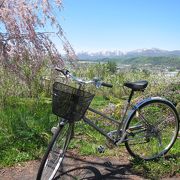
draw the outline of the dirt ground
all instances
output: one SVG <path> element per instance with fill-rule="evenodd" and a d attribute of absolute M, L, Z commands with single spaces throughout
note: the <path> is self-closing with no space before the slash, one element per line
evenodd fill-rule
<path fill-rule="evenodd" d="M 116 157 L 107 158 L 95 157 L 78 157 L 72 153 L 68 153 L 67 157 L 64 159 L 65 167 L 66 167 L 65 172 L 61 179 L 67 180 L 78 179 L 88 179 L 87 176 L 92 177 L 91 179 L 102 180 L 120 179 L 137 180 L 141 180 L 146 179 L 142 177 L 142 176 L 134 174 L 131 170 L 131 165 L 128 159 L 129 158 L 123 157 L 118 158 Z M 0 169 L 0 180 L 35 180 L 38 169 L 40 162 L 41 161 L 28 161 L 30 162 L 23 163 L 18 165 L 14 167 Z M 164 178 L 164 180 L 173 179 L 171 180 L 176 180 L 180 179 L 177 177 L 173 177 L 175 178 Z"/>

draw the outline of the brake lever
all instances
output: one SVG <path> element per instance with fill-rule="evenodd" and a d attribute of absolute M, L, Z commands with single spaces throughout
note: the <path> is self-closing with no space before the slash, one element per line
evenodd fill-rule
<path fill-rule="evenodd" d="M 101 82 L 99 78 L 95 77 L 94 76 L 93 80 L 96 87 L 96 88 L 100 88 L 101 86 Z"/>

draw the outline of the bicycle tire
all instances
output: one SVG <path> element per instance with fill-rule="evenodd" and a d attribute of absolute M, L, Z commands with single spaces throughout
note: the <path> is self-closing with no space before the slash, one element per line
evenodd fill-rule
<path fill-rule="evenodd" d="M 158 99 L 156 98 L 149 101 L 142 103 L 132 114 L 127 123 L 126 128 L 126 132 L 127 134 L 125 144 L 126 148 L 130 155 L 136 158 L 143 160 L 151 160 L 156 159 L 166 154 L 171 148 L 175 142 L 177 138 L 179 130 L 179 117 L 175 107 L 172 103 L 164 99 Z"/>
<path fill-rule="evenodd" d="M 54 179 L 56 175 L 58 170 L 62 167 L 64 157 L 69 143 L 70 143 L 73 126 L 73 123 L 64 122 L 66 123 L 61 123 L 53 136 L 48 146 L 47 150 L 42 159 L 38 172 L 36 180 L 50 180 Z M 62 141 L 61 139 L 62 137 Z"/>

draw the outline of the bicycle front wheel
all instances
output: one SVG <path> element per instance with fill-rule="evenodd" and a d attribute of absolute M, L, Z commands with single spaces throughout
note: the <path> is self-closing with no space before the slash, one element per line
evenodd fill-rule
<path fill-rule="evenodd" d="M 179 129 L 179 117 L 177 112 L 175 108 L 169 101 L 160 99 L 155 99 L 157 100 L 152 100 L 142 104 L 133 114 L 129 120 L 127 124 L 126 131 L 127 135 L 125 145 L 128 151 L 133 157 L 145 160 L 152 160 L 164 155 L 168 152 L 173 145 L 177 137 Z"/>
<path fill-rule="evenodd" d="M 48 148 L 41 162 L 37 176 L 37 180 L 51 180 L 55 178 L 58 170 L 61 170 L 63 162 L 64 156 L 71 138 L 72 133 L 73 125 L 72 123 L 64 122 L 66 123 L 62 122 L 64 123 L 60 123 L 60 125 L 53 136 L 51 141 L 48 146 Z"/>

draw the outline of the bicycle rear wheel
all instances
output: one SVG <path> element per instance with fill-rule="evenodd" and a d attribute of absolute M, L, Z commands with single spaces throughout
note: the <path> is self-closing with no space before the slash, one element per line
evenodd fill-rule
<path fill-rule="evenodd" d="M 145 160 L 150 160 L 155 159 L 166 154 L 170 150 L 174 143 L 177 137 L 179 129 L 179 117 L 175 108 L 169 101 L 160 99 L 156 100 L 152 100 L 142 104 L 133 114 L 129 120 L 127 124 L 126 130 L 127 134 L 125 145 L 128 151 L 133 157 Z"/>
<path fill-rule="evenodd" d="M 61 169 L 63 164 L 63 160 L 70 141 L 73 127 L 73 123 L 63 122 L 61 122 L 58 128 L 53 136 L 51 141 L 48 146 L 48 148 L 41 162 L 38 172 L 37 176 L 37 180 L 50 180 L 54 179 L 57 174 L 57 171 Z"/>

